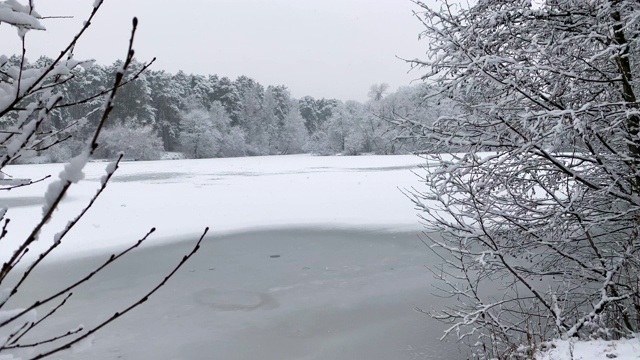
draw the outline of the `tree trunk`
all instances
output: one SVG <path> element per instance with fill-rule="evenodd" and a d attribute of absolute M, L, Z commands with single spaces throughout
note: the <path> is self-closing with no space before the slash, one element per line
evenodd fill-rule
<path fill-rule="evenodd" d="M 629 56 L 629 49 L 621 21 L 621 16 L 618 11 L 614 11 L 611 16 L 615 22 L 613 26 L 614 36 L 614 42 L 622 48 L 622 53 L 618 54 L 615 59 L 622 81 L 622 96 L 628 107 L 637 108 L 635 93 L 631 84 L 632 80 L 632 74 Z M 638 138 L 640 123 L 640 118 L 635 114 L 628 116 L 627 123 L 628 132 L 630 137 L 628 147 L 631 156 L 633 160 L 635 177 L 635 186 L 634 193 L 639 193 L 640 185 L 640 175 L 637 170 L 640 166 L 640 139 Z"/>

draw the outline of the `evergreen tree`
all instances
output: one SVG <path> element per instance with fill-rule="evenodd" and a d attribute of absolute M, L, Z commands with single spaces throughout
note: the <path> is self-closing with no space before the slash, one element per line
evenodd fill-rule
<path fill-rule="evenodd" d="M 178 143 L 181 104 L 184 98 L 185 90 L 182 84 L 171 75 L 163 71 L 153 71 L 148 73 L 149 84 L 152 94 L 152 99 L 151 104 L 155 109 L 155 117 L 154 122 L 156 130 L 162 139 L 164 149 L 170 151 L 176 151 Z"/>
<path fill-rule="evenodd" d="M 138 78 L 126 84 L 118 94 L 116 101 L 117 105 L 111 115 L 114 120 L 120 120 L 123 124 L 128 122 L 132 127 L 141 126 L 154 126 L 155 118 L 155 110 L 151 104 L 151 98 L 152 94 L 147 77 L 146 73 L 138 75 Z M 143 64 L 134 60 L 125 74 L 125 78 L 130 79 L 142 70 Z M 112 77 L 122 66 L 122 61 L 117 61 L 109 67 L 108 72 Z"/>
<path fill-rule="evenodd" d="M 211 78 L 212 89 L 210 93 L 210 97 L 211 101 L 217 101 L 221 103 L 230 117 L 233 125 L 237 125 L 239 122 L 239 116 L 241 109 L 241 96 L 239 90 L 229 78 L 225 77 L 219 79 L 215 76 Z"/>

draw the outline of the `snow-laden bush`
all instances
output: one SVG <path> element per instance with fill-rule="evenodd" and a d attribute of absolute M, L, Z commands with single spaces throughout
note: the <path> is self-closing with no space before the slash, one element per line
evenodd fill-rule
<path fill-rule="evenodd" d="M 75 156 L 81 153 L 85 146 L 84 142 L 73 137 L 72 137 L 50 148 L 43 152 L 42 156 L 46 157 L 48 162 L 58 163 L 63 162 L 67 162 Z"/>
<path fill-rule="evenodd" d="M 238 157 L 245 156 L 247 153 L 246 136 L 245 132 L 239 126 L 234 126 L 230 128 L 228 133 L 224 137 L 220 149 L 219 155 L 223 157 Z"/>
<path fill-rule="evenodd" d="M 303 149 L 306 151 L 313 154 L 326 156 L 329 155 L 335 155 L 341 151 L 340 147 L 333 145 L 329 138 L 328 131 L 325 124 L 322 124 L 309 138 L 309 140 Z"/>
<path fill-rule="evenodd" d="M 188 110 L 181 114 L 179 141 L 183 154 L 189 158 L 211 158 L 219 156 L 222 145 L 223 135 L 231 121 L 220 103 L 214 103 L 211 110 L 207 111 L 206 109 L 199 107 L 195 107 Z"/>
<path fill-rule="evenodd" d="M 57 163 L 69 161 L 73 157 L 73 153 L 71 147 L 67 146 L 58 145 L 53 147 L 46 152 L 45 156 L 47 156 L 47 162 Z M 70 142 L 68 139 L 65 143 L 65 145 Z"/>
<path fill-rule="evenodd" d="M 161 158 L 163 147 L 162 140 L 151 126 L 132 127 L 119 123 L 103 130 L 101 138 L 101 146 L 95 156 L 110 159 L 116 159 L 122 151 L 125 159 L 144 160 L 156 160 Z"/>

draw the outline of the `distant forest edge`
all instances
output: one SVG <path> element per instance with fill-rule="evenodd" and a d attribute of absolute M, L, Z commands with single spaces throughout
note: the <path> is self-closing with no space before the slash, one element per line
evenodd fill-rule
<path fill-rule="evenodd" d="M 224 77 L 187 74 L 181 71 L 173 74 L 160 70 L 144 69 L 145 64 L 135 61 L 125 76 L 131 80 L 119 91 L 115 108 L 101 137 L 101 147 L 96 155 L 101 158 L 114 158 L 122 151 L 127 159 L 146 160 L 159 159 L 164 152 L 178 152 L 189 158 L 201 158 L 270 155 L 301 153 L 357 155 L 363 153 L 388 154 L 408 153 L 416 150 L 414 144 L 403 139 L 402 130 L 394 125 L 394 119 L 407 119 L 421 123 L 435 121 L 442 111 L 451 111 L 451 106 L 433 98 L 425 99 L 430 89 L 425 83 L 401 88 L 390 94 L 386 84 L 371 85 L 367 102 L 348 101 L 344 102 L 334 99 L 316 99 L 310 96 L 294 99 L 285 85 L 266 87 L 244 75 L 234 80 Z M 108 66 L 95 64 L 75 69 L 64 85 L 64 102 L 52 112 L 51 130 L 67 129 L 58 136 L 66 140 L 40 153 L 23 154 L 21 162 L 63 162 L 78 154 L 97 124 L 104 97 L 96 95 L 109 87 L 112 76 L 122 66 L 120 61 Z M 20 57 L 14 56 L 1 63 L 0 72 L 20 65 Z M 53 61 L 42 56 L 35 63 L 22 65 L 26 68 L 39 68 Z M 2 118 L 4 129 L 12 125 L 5 123 L 17 120 Z M 77 107 L 63 105 L 81 102 Z"/>

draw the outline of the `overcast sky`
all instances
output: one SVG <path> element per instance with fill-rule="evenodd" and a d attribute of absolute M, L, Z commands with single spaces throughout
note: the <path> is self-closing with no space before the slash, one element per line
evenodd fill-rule
<path fill-rule="evenodd" d="M 388 82 L 393 89 L 408 84 L 422 74 L 418 70 L 407 73 L 411 67 L 395 57 L 411 58 L 422 57 L 427 44 L 417 40 L 422 26 L 411 14 L 418 7 L 408 0 L 133 0 L 106 0 L 90 31 L 76 49 L 76 59 L 92 58 L 104 65 L 124 56 L 132 17 L 137 16 L 140 22 L 136 44 L 137 58 L 143 62 L 157 56 L 154 69 L 163 69 L 174 73 L 179 70 L 200 74 L 216 74 L 234 79 L 240 75 L 247 75 L 266 85 L 286 84 L 295 97 L 308 96 L 364 100 L 370 84 Z M 42 16 L 71 15 L 74 19 L 48 19 L 43 22 L 48 29 L 46 33 L 30 32 L 27 39 L 28 57 L 33 60 L 43 54 L 53 56 L 66 44 L 90 12 L 94 0 L 36 0 L 36 9 Z M 8 26 L 0 26 L 0 42 L 5 55 L 19 52 L 19 39 Z"/>

